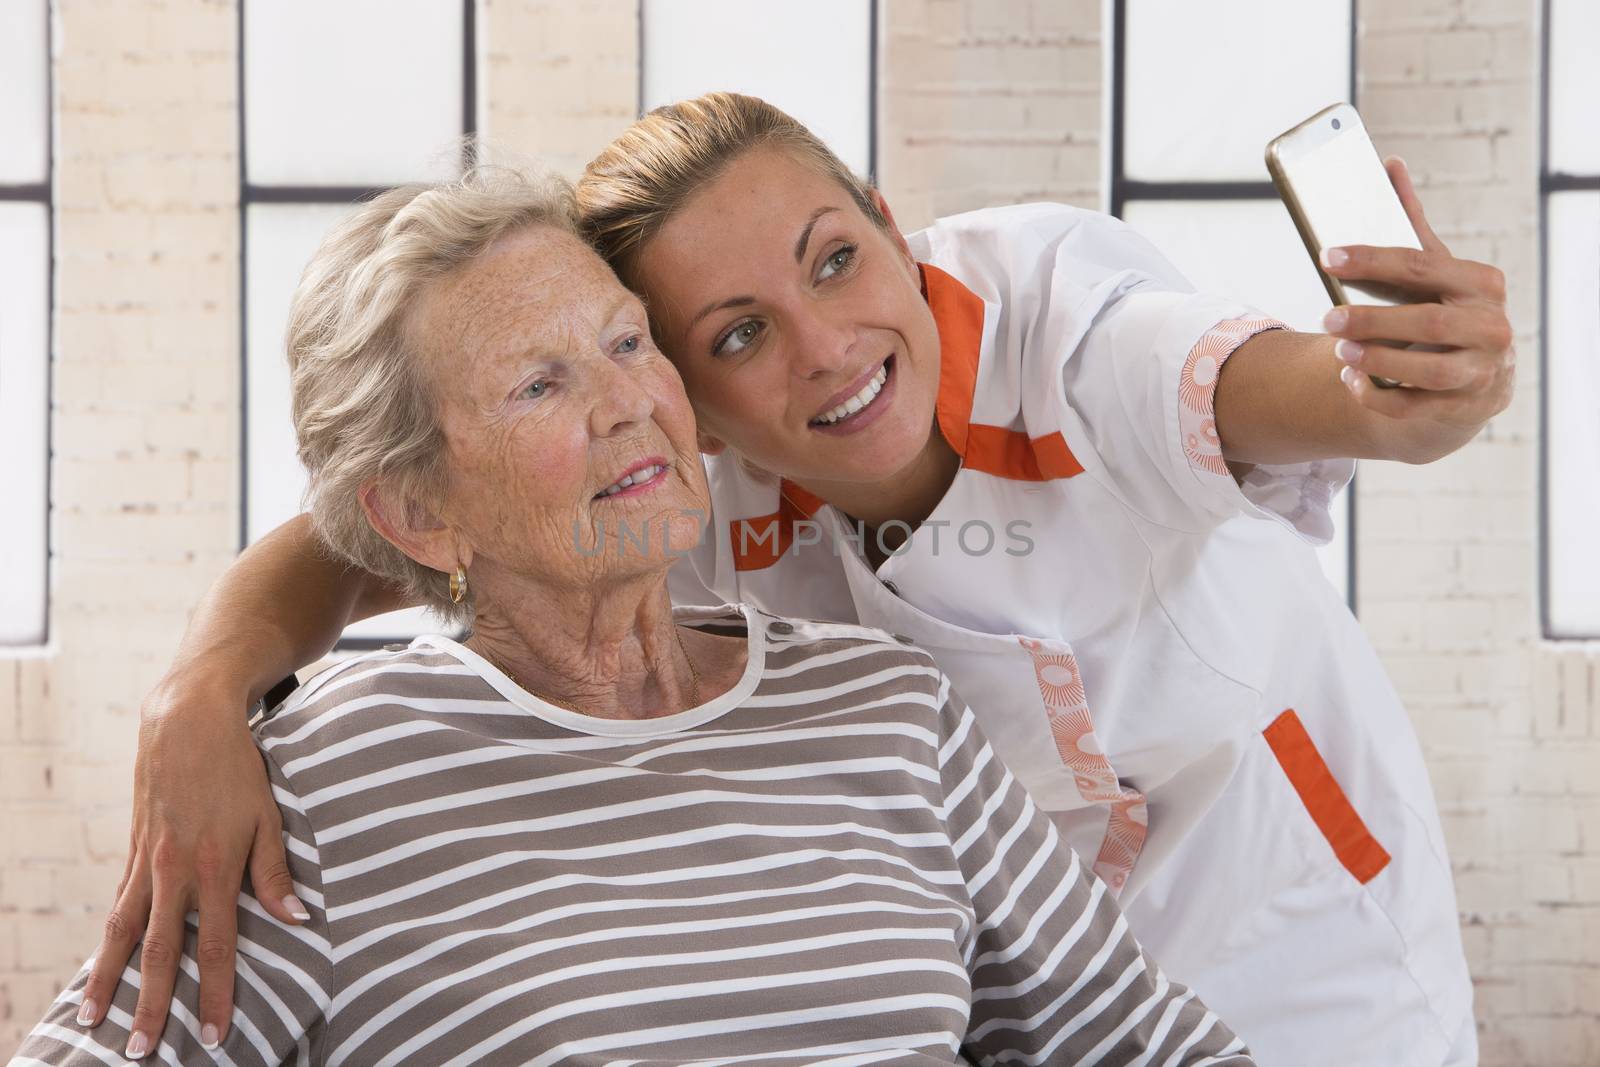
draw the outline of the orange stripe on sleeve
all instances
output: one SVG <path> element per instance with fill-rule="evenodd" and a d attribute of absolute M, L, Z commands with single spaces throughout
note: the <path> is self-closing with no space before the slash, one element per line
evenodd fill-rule
<path fill-rule="evenodd" d="M 1374 838 L 1336 780 L 1295 712 L 1289 709 L 1280 714 L 1264 732 L 1264 737 L 1313 820 L 1332 847 L 1341 864 L 1361 883 L 1367 883 L 1385 868 L 1391 857 Z"/>

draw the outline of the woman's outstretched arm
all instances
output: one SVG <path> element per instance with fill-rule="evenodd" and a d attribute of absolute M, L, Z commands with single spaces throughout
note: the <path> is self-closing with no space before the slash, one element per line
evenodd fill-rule
<path fill-rule="evenodd" d="M 200 921 L 196 953 L 200 980 L 200 1023 L 212 1025 L 225 1038 L 232 1009 L 237 898 L 247 863 L 255 897 L 276 919 L 303 922 L 306 910 L 295 897 L 281 835 L 282 825 L 246 721 L 246 711 L 282 678 L 328 653 L 348 623 L 406 605 L 397 592 L 379 580 L 330 557 L 302 515 L 257 541 L 222 575 L 199 604 L 170 668 L 142 704 L 130 846 L 126 869 L 84 989 L 81 1019 L 98 1025 L 135 946 L 143 940 L 141 981 L 133 1029 L 159 1034 L 166 1020 L 184 940 L 185 915 L 198 908 Z"/>
<path fill-rule="evenodd" d="M 1515 355 L 1505 307 L 1505 277 L 1495 266 L 1455 258 L 1430 228 L 1408 173 L 1400 160 L 1389 160 L 1385 166 L 1422 245 L 1422 250 L 1352 246 L 1324 265 L 1332 275 L 1348 281 L 1377 281 L 1417 294 L 1417 303 L 1394 306 L 1355 306 L 1333 309 L 1324 325 L 1330 336 L 1268 331 L 1255 334 L 1227 359 L 1216 385 L 1215 425 L 1224 458 L 1231 464 L 1287 464 L 1327 458 L 1378 458 L 1425 464 L 1449 454 L 1473 439 L 1488 419 L 1506 408 L 1513 393 Z M 1375 386 L 1368 375 L 1402 381 L 1411 388 L 1386 389 Z"/>

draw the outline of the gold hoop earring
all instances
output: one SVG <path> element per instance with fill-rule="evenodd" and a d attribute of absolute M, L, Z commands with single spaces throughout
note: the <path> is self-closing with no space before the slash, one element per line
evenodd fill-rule
<path fill-rule="evenodd" d="M 465 599 L 467 593 L 468 579 L 464 570 L 459 564 L 449 578 L 449 589 L 452 602 L 459 604 Z"/>

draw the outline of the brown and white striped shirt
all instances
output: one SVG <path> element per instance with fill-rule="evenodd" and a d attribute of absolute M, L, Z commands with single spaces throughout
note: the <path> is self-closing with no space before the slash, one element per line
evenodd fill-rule
<path fill-rule="evenodd" d="M 748 635 L 749 667 L 730 693 L 670 718 L 614 722 L 576 714 L 535 699 L 466 647 L 437 636 L 346 662 L 310 681 L 256 731 L 282 813 L 297 891 L 313 918 L 301 929 L 276 924 L 247 892 L 240 897 L 235 1024 L 218 1052 L 200 1048 L 192 927 L 169 1021 L 152 1062 L 250 1064 L 954 1064 L 1249 1064 L 1243 1045 L 1187 990 L 1166 980 L 1133 940 L 1115 904 L 1000 763 L 928 655 L 875 631 L 726 609 L 680 609 L 679 622 Z M 137 992 L 137 956 L 104 1023 L 88 1034 L 74 1022 L 83 973 L 22 1045 L 18 1063 L 119 1064 Z"/>

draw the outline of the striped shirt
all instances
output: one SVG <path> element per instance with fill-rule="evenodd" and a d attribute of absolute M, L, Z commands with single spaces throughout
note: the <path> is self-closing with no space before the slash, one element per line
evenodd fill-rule
<path fill-rule="evenodd" d="M 247 892 L 240 897 L 235 1024 L 217 1053 L 200 1048 L 193 922 L 168 1024 L 152 1063 L 469 1064 L 1249 1064 L 1241 1042 L 1186 989 L 1167 980 L 1136 944 L 1113 901 L 997 759 L 929 656 L 875 630 L 783 620 L 749 609 L 679 609 L 678 622 L 747 637 L 748 667 L 735 688 L 707 704 L 670 717 L 622 722 L 583 716 L 533 698 L 473 651 L 440 636 L 339 664 L 304 686 L 256 731 L 282 815 L 297 891 L 313 918 L 299 929 L 276 924 Z M 88 1034 L 73 1021 L 85 976 L 81 973 L 24 1043 L 18 1062 L 79 1065 L 120 1062 L 138 986 L 137 954 L 105 1022 Z"/>

